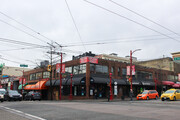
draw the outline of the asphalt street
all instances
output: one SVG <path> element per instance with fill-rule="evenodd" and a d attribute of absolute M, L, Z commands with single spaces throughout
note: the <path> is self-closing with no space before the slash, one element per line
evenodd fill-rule
<path fill-rule="evenodd" d="M 109 120 L 107 119 L 116 120 L 179 120 L 180 116 L 179 112 L 180 108 L 180 101 L 167 101 L 163 102 L 159 100 L 152 100 L 146 101 L 148 100 L 138 101 L 113 101 L 109 102 L 101 100 L 78 100 L 76 101 L 24 101 L 6 102 L 0 103 L 0 120 Z"/>

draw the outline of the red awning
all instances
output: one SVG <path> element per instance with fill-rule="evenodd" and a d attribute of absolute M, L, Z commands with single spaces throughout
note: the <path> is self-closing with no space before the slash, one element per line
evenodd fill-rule
<path fill-rule="evenodd" d="M 45 86 L 45 83 L 48 81 L 40 81 L 35 84 L 33 85 L 28 85 L 23 88 L 26 90 L 43 90 L 48 88 Z"/>
<path fill-rule="evenodd" d="M 180 88 L 180 84 L 176 84 L 172 85 L 172 87 L 176 88 Z"/>
<path fill-rule="evenodd" d="M 162 81 L 162 85 L 171 85 L 169 86 L 176 84 L 174 82 L 170 81 Z"/>

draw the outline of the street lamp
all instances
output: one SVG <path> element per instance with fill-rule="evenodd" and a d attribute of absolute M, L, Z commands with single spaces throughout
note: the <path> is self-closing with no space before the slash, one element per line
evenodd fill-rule
<path fill-rule="evenodd" d="M 136 51 L 140 51 L 142 49 L 137 49 L 133 51 L 131 49 L 130 52 L 130 79 L 131 85 L 130 90 L 131 94 L 130 98 L 131 96 L 131 100 L 132 100 L 132 96 L 133 92 L 132 87 L 132 54 L 136 52 Z"/>

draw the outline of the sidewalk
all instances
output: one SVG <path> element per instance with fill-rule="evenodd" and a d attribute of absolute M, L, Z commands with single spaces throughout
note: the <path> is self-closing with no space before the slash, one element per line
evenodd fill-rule
<path fill-rule="evenodd" d="M 108 100 L 109 99 L 104 98 L 101 98 L 97 99 L 90 99 L 76 100 L 72 100 L 70 101 L 77 102 L 108 102 Z M 131 101 L 131 99 L 129 98 L 125 98 L 124 100 L 115 98 L 115 99 L 109 101 L 110 102 L 116 102 L 127 101 Z M 137 99 L 135 98 L 133 98 L 133 101 L 137 101 Z"/>

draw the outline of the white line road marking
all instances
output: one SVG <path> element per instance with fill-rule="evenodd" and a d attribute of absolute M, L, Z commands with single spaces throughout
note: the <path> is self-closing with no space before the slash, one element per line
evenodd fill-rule
<path fill-rule="evenodd" d="M 26 113 L 25 113 L 21 111 L 9 108 L 8 107 L 0 106 L 1 107 L 5 109 L 5 110 L 10 112 L 21 116 L 32 120 L 46 120 L 46 119 L 36 116 Z"/>

